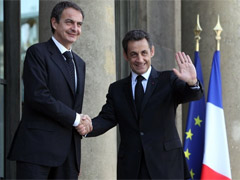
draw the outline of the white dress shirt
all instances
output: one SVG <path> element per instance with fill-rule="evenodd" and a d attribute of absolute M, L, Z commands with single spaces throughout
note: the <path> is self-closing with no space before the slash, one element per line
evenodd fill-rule
<path fill-rule="evenodd" d="M 66 51 L 71 51 L 71 49 L 69 50 L 66 48 L 53 37 L 55 36 L 52 36 L 52 40 L 53 40 L 56 46 L 57 46 L 61 53 L 62 54 Z M 79 125 L 80 124 L 81 116 L 80 114 L 76 113 L 76 117 L 73 125 L 75 127 Z M 77 74 L 75 64 L 73 60 L 74 67 L 75 81 L 75 91 L 76 93 L 77 85 Z M 63 55 L 64 59 L 65 61 L 66 59 Z"/>
<path fill-rule="evenodd" d="M 144 80 L 142 80 L 143 90 L 144 88 L 144 94 L 146 91 L 146 89 L 148 81 L 151 71 L 152 67 L 150 66 L 148 70 L 143 74 L 140 75 L 144 77 Z M 135 100 L 135 87 L 137 82 L 137 78 L 138 74 L 134 73 L 136 72 L 131 71 L 132 77 L 131 82 L 132 80 L 132 89 L 133 97 Z M 197 83 L 195 86 L 190 86 L 191 89 L 200 89 L 200 86 L 198 80 Z"/>
<path fill-rule="evenodd" d="M 148 70 L 143 74 L 140 75 L 144 77 L 144 80 L 142 80 L 143 90 L 144 88 L 144 94 L 146 91 L 146 89 L 148 81 L 151 71 L 152 67 L 150 66 Z M 133 97 L 135 100 L 135 87 L 137 82 L 137 78 L 138 74 L 134 73 L 136 72 L 131 71 L 132 77 L 131 82 L 132 80 L 132 89 Z"/>

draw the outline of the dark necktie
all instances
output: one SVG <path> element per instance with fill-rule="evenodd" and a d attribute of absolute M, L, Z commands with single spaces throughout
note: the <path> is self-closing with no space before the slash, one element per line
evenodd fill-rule
<path fill-rule="evenodd" d="M 66 59 L 68 69 L 70 76 L 71 81 L 71 85 L 73 88 L 75 92 L 75 74 L 74 70 L 73 57 L 71 52 L 69 51 L 65 51 L 63 54 Z"/>
<path fill-rule="evenodd" d="M 137 78 L 137 82 L 135 88 L 135 103 L 137 111 L 138 117 L 139 119 L 141 108 L 141 106 L 144 94 L 144 90 L 142 84 L 142 80 L 144 80 L 144 77 L 140 76 L 142 75 L 138 75 Z"/>

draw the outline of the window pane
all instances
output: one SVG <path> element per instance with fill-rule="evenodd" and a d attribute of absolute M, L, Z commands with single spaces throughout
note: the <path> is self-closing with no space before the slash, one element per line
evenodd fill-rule
<path fill-rule="evenodd" d="M 30 0 L 32 1 L 26 0 L 21 0 L 21 46 L 21 58 L 20 67 L 20 77 L 22 77 L 22 74 L 24 61 L 26 50 L 27 50 L 29 46 L 38 42 L 38 37 L 39 13 L 39 0 Z M 24 92 L 23 82 L 21 80 L 21 102 L 23 102 L 23 98 Z"/>
<path fill-rule="evenodd" d="M 4 50 L 3 45 L 3 38 L 4 40 L 3 35 L 3 0 L 0 0 L 0 79 L 4 79 L 4 68 L 3 53 L 3 48 Z"/>

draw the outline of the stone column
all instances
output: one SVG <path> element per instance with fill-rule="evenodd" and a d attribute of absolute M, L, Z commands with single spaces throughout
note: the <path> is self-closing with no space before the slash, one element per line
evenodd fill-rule
<path fill-rule="evenodd" d="M 107 101 L 105 97 L 110 83 L 115 81 L 116 77 L 115 66 L 115 35 L 114 12 L 114 0 L 82 0 L 78 3 L 84 10 L 86 17 L 83 27 L 82 37 L 80 39 L 75 45 L 74 47 L 86 62 L 87 67 L 86 76 L 86 83 L 83 112 L 88 114 L 92 117 L 96 116 L 100 112 L 102 105 Z M 116 127 L 105 134 L 95 138 L 83 139 L 82 144 L 82 165 L 80 179 L 116 179 L 117 142 Z"/>
<path fill-rule="evenodd" d="M 181 51 L 181 2 L 177 0 L 173 1 L 164 1 L 148 0 L 145 4 L 145 8 L 142 2 L 142 9 L 146 9 L 145 15 L 142 11 L 143 20 L 143 24 L 147 26 L 147 31 L 151 34 L 155 48 L 155 55 L 152 60 L 152 64 L 156 69 L 161 71 L 164 70 L 171 70 L 177 66 L 175 59 L 175 54 L 177 51 Z M 180 105 L 177 110 L 176 125 L 181 139 L 182 133 L 182 106 Z"/>
<path fill-rule="evenodd" d="M 114 0 L 74 0 L 83 10 L 85 14 L 85 18 L 83 23 L 82 32 L 79 40 L 74 44 L 73 49 L 77 54 L 85 60 L 86 64 L 86 71 L 85 92 L 84 97 L 83 112 L 93 118 L 100 112 L 102 106 L 105 102 L 106 98 L 105 97 L 110 83 L 115 81 L 116 77 L 115 54 L 115 35 L 114 12 Z M 81 158 L 82 156 L 80 179 L 103 179 L 108 180 L 116 179 L 117 142 L 116 132 L 116 128 L 114 128 L 101 136 L 94 138 L 86 138 L 82 139 L 82 151 Z M 54 5 L 59 1 L 56 0 L 52 1 L 40 1 L 40 41 L 48 39 L 51 34 L 49 22 L 50 13 Z"/>
<path fill-rule="evenodd" d="M 223 28 L 221 44 L 221 66 L 222 86 L 223 106 L 225 117 L 228 141 L 228 146 L 230 154 L 230 159 L 232 175 L 232 179 L 238 179 L 240 176 L 240 164 L 239 166 L 240 158 L 240 120 L 239 116 L 240 108 L 239 101 L 240 103 L 240 93 L 239 89 L 240 85 L 240 78 L 239 74 L 240 64 L 239 65 L 240 53 L 239 49 L 240 43 L 240 18 L 239 20 L 240 12 L 240 1 L 230 1 L 224 0 L 220 1 L 216 0 L 208 1 L 203 1 L 199 0 L 193 1 L 188 1 L 184 0 L 182 3 L 182 44 L 183 50 L 190 54 L 192 58 L 195 48 L 195 43 L 193 30 L 196 25 L 196 18 L 198 13 L 200 16 L 200 23 L 203 30 L 201 34 L 200 47 L 200 54 L 205 86 L 205 94 L 207 95 L 208 86 L 213 55 L 216 48 L 215 32 L 213 30 L 217 22 L 217 15 L 220 14 L 220 22 Z"/>

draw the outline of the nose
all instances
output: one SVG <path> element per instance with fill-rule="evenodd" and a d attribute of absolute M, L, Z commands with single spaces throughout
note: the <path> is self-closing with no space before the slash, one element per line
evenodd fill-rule
<path fill-rule="evenodd" d="M 77 31 L 78 27 L 77 23 L 73 23 L 71 28 L 73 31 Z"/>
<path fill-rule="evenodd" d="M 139 53 L 137 60 L 140 62 L 144 61 L 143 60 L 143 56 L 140 54 Z"/>

